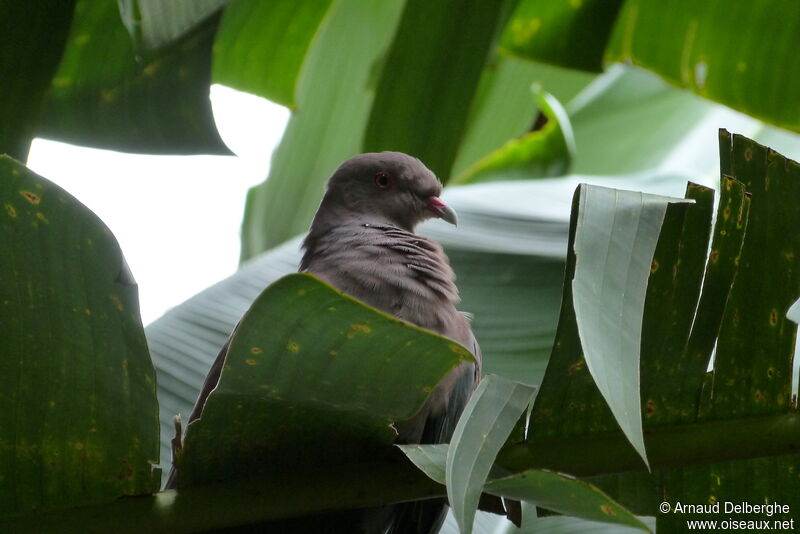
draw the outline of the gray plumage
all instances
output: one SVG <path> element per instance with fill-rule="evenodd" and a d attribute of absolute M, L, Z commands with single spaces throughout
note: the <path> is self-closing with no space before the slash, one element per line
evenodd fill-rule
<path fill-rule="evenodd" d="M 480 351 L 467 318 L 454 307 L 460 301 L 453 273 L 440 244 L 414 233 L 417 224 L 432 217 L 438 217 L 455 224 L 455 213 L 438 199 L 443 185 L 419 159 L 397 152 L 361 154 L 344 162 L 333 174 L 303 246 L 305 250 L 299 270 L 316 276 L 342 291 L 382 311 L 457 341 L 472 352 L 479 364 L 466 363 L 453 370 L 434 390 L 422 410 L 412 420 L 396 423 L 399 443 L 436 443 L 449 441 L 458 418 L 480 376 Z M 389 507 L 367 514 L 365 531 L 396 533 L 436 532 L 443 518 L 444 501 L 436 500 Z M 217 382 L 224 357 L 222 353 L 209 375 L 190 419 L 198 417 L 206 398 Z"/>
<path fill-rule="evenodd" d="M 313 274 L 341 290 L 378 309 L 457 341 L 471 351 L 479 363 L 461 365 L 447 376 L 434 390 L 423 409 L 411 420 L 398 423 L 398 442 L 448 443 L 460 414 L 480 376 L 480 351 L 467 318 L 454 307 L 460 301 L 454 275 L 440 244 L 414 233 L 417 224 L 431 217 L 440 217 L 455 224 L 455 214 L 438 199 L 443 185 L 419 159 L 397 152 L 360 154 L 343 163 L 329 180 L 327 190 L 304 242 L 305 253 L 299 269 Z M 444 503 L 433 501 L 396 506 L 388 520 L 388 532 L 436 532 L 443 518 Z"/>

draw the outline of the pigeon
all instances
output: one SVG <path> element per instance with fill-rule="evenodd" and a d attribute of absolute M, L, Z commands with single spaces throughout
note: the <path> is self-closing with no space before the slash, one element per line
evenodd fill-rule
<path fill-rule="evenodd" d="M 343 292 L 379 310 L 458 342 L 473 354 L 475 362 L 464 362 L 450 372 L 435 388 L 420 411 L 409 420 L 395 423 L 398 443 L 448 443 L 461 413 L 481 376 L 481 354 L 467 315 L 455 309 L 460 297 L 453 272 L 441 245 L 414 232 L 418 224 L 428 219 L 435 218 L 457 225 L 457 214 L 440 199 L 443 184 L 419 159 L 400 152 L 361 153 L 343 162 L 328 180 L 326 191 L 303 244 L 304 252 L 299 271 L 312 274 Z M 363 531 L 371 534 L 438 533 L 447 509 L 443 498 L 390 506 L 365 515 Z M 225 346 L 208 376 L 188 422 L 199 417 L 206 399 L 217 383 L 224 359 Z M 167 487 L 174 487 L 174 468 Z"/>

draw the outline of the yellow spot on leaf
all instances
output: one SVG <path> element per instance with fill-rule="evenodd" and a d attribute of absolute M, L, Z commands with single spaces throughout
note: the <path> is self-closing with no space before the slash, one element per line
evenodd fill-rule
<path fill-rule="evenodd" d="M 15 218 L 16 216 L 16 211 L 14 207 L 14 206 L 9 203 L 6 203 L 5 206 L 7 212 L 10 217 Z"/>
<path fill-rule="evenodd" d="M 78 450 L 83 450 L 84 448 L 84 444 L 80 442 L 78 442 L 75 444 L 75 448 Z"/>
<path fill-rule="evenodd" d="M 708 503 L 713 505 L 714 504 L 718 501 L 714 495 L 710 495 L 708 499 Z M 717 481 L 717 485 L 721 484 L 720 483 L 720 479 L 717 475 L 716 479 Z"/>
<path fill-rule="evenodd" d="M 118 296 L 114 294 L 113 294 L 109 296 L 109 297 L 112 302 L 118 310 L 118 311 L 122 311 L 124 310 L 124 306 L 122 302 Z"/>
<path fill-rule="evenodd" d="M 331 312 L 335 312 L 336 310 L 336 308 L 332 306 L 330 307 L 328 307 L 327 310 Z"/>
<path fill-rule="evenodd" d="M 600 508 L 603 513 L 608 516 L 615 516 L 616 514 L 614 511 L 610 506 L 606 505 L 601 505 Z"/>
<path fill-rule="evenodd" d="M 43 222 L 49 224 L 49 221 L 45 215 L 41 212 L 37 212 L 36 217 Z"/>
<path fill-rule="evenodd" d="M 337 356 L 339 354 L 338 351 L 334 350 L 330 350 L 329 353 L 332 356 Z"/>
<path fill-rule="evenodd" d="M 153 62 L 144 67 L 142 71 L 145 76 L 152 77 L 157 73 L 160 68 L 159 62 Z"/>
<path fill-rule="evenodd" d="M 541 20 L 537 18 L 535 18 L 528 20 L 516 20 L 512 25 L 511 29 L 514 42 L 519 46 L 524 46 L 527 42 L 531 40 L 541 27 Z"/>
<path fill-rule="evenodd" d="M 659 268 L 660 264 L 659 263 L 656 259 L 653 259 L 651 263 L 651 273 L 655 273 Z"/>
<path fill-rule="evenodd" d="M 354 330 L 364 333 L 369 333 L 371 332 L 371 328 L 365 324 L 352 324 L 351 327 Z"/>
<path fill-rule="evenodd" d="M 254 366 L 257 365 L 257 361 L 255 359 L 249 358 L 245 360 L 246 364 L 250 366 Z"/>
<path fill-rule="evenodd" d="M 298 354 L 300 351 L 300 347 L 298 343 L 294 341 L 289 341 L 287 345 L 287 350 L 288 350 L 294 354 Z"/>
<path fill-rule="evenodd" d="M 90 35 L 88 34 L 82 34 L 77 36 L 76 35 L 75 42 L 77 45 L 83 45 L 89 42 L 90 40 Z"/>
<path fill-rule="evenodd" d="M 87 316 L 91 316 L 92 314 L 91 309 L 87 308 L 84 309 L 84 314 Z"/>
<path fill-rule="evenodd" d="M 746 62 L 742 61 L 738 61 L 736 67 L 739 72 L 744 72 L 746 71 L 748 66 Z"/>
<path fill-rule="evenodd" d="M 468 351 L 459 345 L 455 344 L 449 344 L 449 349 L 454 353 L 463 356 L 469 355 Z"/>
<path fill-rule="evenodd" d="M 21 190 L 20 193 L 23 197 L 31 203 L 35 205 L 39 204 L 41 200 L 39 196 L 36 194 L 32 192 L 25 190 Z"/>
<path fill-rule="evenodd" d="M 263 353 L 263 349 L 262 348 L 257 346 L 253 346 L 252 348 L 251 346 L 250 352 L 255 355 L 261 354 Z"/>
<path fill-rule="evenodd" d="M 579 9 L 582 5 L 582 0 L 569 0 L 570 5 L 575 9 Z"/>
<path fill-rule="evenodd" d="M 297 295 L 300 296 L 304 296 L 306 294 L 306 290 L 304 289 L 300 289 L 297 291 Z"/>
<path fill-rule="evenodd" d="M 421 392 L 422 391 L 426 393 L 430 393 L 432 392 L 432 388 L 429 386 L 425 386 L 421 388 Z"/>
<path fill-rule="evenodd" d="M 356 335 L 354 332 L 348 332 L 346 335 L 347 338 L 349 339 L 353 339 L 357 336 Z"/>
<path fill-rule="evenodd" d="M 67 77 L 55 77 L 52 81 L 53 86 L 59 88 L 64 88 L 68 87 L 73 84 L 71 78 Z"/>
<path fill-rule="evenodd" d="M 50 403 L 48 403 L 50 407 L 54 407 L 56 406 L 56 402 L 52 400 L 50 401 L 48 402 Z"/>
<path fill-rule="evenodd" d="M 115 101 L 117 97 L 116 92 L 113 90 L 102 90 L 100 93 L 101 98 L 104 102 L 109 103 Z"/>

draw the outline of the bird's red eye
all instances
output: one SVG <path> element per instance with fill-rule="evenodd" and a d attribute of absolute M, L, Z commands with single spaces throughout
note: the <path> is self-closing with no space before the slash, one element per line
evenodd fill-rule
<path fill-rule="evenodd" d="M 393 183 L 391 178 L 389 174 L 385 172 L 379 172 L 375 174 L 373 182 L 378 189 L 385 190 L 391 188 Z"/>

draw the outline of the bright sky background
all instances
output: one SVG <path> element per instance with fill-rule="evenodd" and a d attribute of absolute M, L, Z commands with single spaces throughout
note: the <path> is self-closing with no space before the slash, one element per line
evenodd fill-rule
<path fill-rule="evenodd" d="M 234 272 L 237 266 L 240 246 L 239 233 L 245 199 L 248 188 L 263 181 L 267 175 L 271 154 L 280 139 L 289 116 L 288 110 L 261 98 L 220 86 L 213 86 L 211 92 L 212 104 L 219 131 L 225 142 L 238 156 L 157 156 L 129 154 L 81 147 L 40 139 L 34 141 L 27 165 L 35 172 L 60 185 L 96 213 L 115 234 L 139 286 L 142 319 L 145 325 L 157 318 L 167 310 Z"/>

